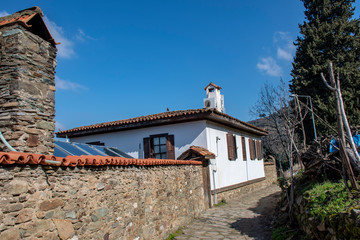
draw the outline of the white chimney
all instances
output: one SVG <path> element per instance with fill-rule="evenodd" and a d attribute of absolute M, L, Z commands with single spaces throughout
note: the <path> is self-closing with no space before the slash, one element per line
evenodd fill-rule
<path fill-rule="evenodd" d="M 221 87 L 214 84 L 210 82 L 210 84 L 205 87 L 207 98 L 204 98 L 204 108 L 214 108 L 218 111 L 224 113 L 225 113 L 224 102 L 224 96 L 220 94 L 220 91 Z"/>

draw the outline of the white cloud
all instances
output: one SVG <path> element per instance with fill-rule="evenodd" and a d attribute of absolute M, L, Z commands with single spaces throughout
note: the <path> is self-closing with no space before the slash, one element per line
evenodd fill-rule
<path fill-rule="evenodd" d="M 277 52 L 277 57 L 280 59 L 289 60 L 287 61 L 292 61 L 293 59 L 293 57 L 291 49 L 284 49 L 280 47 L 278 47 Z"/>
<path fill-rule="evenodd" d="M 292 42 L 291 34 L 288 32 L 284 32 L 278 31 L 274 33 L 274 35 L 273 39 L 274 43 L 281 42 L 281 41 Z"/>
<path fill-rule="evenodd" d="M 284 60 L 291 61 L 293 60 L 293 56 L 295 52 L 296 48 L 293 43 L 293 41 L 290 33 L 288 32 L 283 32 L 279 31 L 274 34 L 274 43 L 277 47 L 277 57 Z"/>
<path fill-rule="evenodd" d="M 79 28 L 77 33 L 75 37 L 76 40 L 83 42 L 86 40 L 94 40 L 96 39 L 86 34 L 85 33 L 82 29 Z"/>
<path fill-rule="evenodd" d="M 266 57 L 268 58 L 263 58 L 257 63 L 257 67 L 260 71 L 264 72 L 268 75 L 273 76 L 277 76 L 277 77 L 281 76 L 282 72 L 282 70 L 281 68 L 272 57 Z"/>
<path fill-rule="evenodd" d="M 60 130 L 58 131 L 65 130 L 66 129 L 65 125 L 64 125 L 61 123 L 57 121 L 55 123 L 55 131 Z"/>
<path fill-rule="evenodd" d="M 44 21 L 46 24 L 52 36 L 55 40 L 55 42 L 59 42 L 62 44 L 57 45 L 58 52 L 58 56 L 64 58 L 70 58 L 74 56 L 75 56 L 75 52 L 73 48 L 73 42 L 67 38 L 65 36 L 63 29 L 54 22 L 48 19 L 47 16 L 44 16 Z"/>
<path fill-rule="evenodd" d="M 82 89 L 83 90 L 87 90 L 87 87 L 84 86 L 80 84 L 73 82 L 61 79 L 57 76 L 55 76 L 56 88 L 60 90 L 78 90 Z"/>
<path fill-rule="evenodd" d="M 0 12 L 0 17 L 1 17 L 5 16 L 10 15 L 7 11 L 3 10 L 1 11 Z"/>

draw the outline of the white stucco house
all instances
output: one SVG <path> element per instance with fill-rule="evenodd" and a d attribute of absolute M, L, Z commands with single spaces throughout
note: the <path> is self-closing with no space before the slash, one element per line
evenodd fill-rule
<path fill-rule="evenodd" d="M 239 184 L 256 179 L 264 178 L 264 168 L 261 143 L 261 136 L 267 135 L 267 131 L 232 117 L 224 113 L 224 99 L 220 92 L 221 87 L 211 83 L 205 88 L 206 94 L 204 101 L 204 108 L 176 111 L 171 111 L 150 115 L 74 128 L 56 133 L 57 137 L 66 137 L 73 142 L 101 144 L 118 148 L 135 158 L 162 158 L 175 159 L 192 146 L 199 146 L 206 149 L 215 154 L 215 159 L 211 160 L 210 175 L 211 190 L 228 189 Z"/>

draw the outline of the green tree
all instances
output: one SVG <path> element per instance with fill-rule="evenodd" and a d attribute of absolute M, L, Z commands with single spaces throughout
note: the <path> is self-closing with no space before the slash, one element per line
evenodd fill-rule
<path fill-rule="evenodd" d="M 336 126 L 336 120 L 335 101 L 331 92 L 324 85 L 321 79 L 320 72 L 327 73 L 327 63 L 331 60 L 334 64 L 334 72 L 339 74 L 344 102 L 350 125 L 356 125 L 360 123 L 360 24 L 359 19 L 353 18 L 354 10 L 353 4 L 356 0 L 302 0 L 305 7 L 305 13 L 306 19 L 303 24 L 299 24 L 300 34 L 295 43 L 297 49 L 293 64 L 292 77 L 290 88 L 291 93 L 311 96 L 313 101 L 314 111 L 326 121 L 332 125 Z M 327 128 L 318 121 L 317 123 L 320 134 L 328 132 L 330 128 Z M 307 133 L 311 133 L 311 124 L 309 120 L 306 125 L 309 130 Z"/>

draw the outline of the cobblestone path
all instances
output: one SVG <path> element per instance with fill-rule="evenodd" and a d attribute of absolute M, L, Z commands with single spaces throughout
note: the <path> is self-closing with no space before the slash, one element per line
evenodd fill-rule
<path fill-rule="evenodd" d="M 193 222 L 183 229 L 184 234 L 180 235 L 174 239 L 179 240 L 217 239 L 236 239 L 240 240 L 245 239 L 267 240 L 271 239 L 271 232 L 272 234 L 271 224 L 276 205 L 280 197 L 280 188 L 274 184 L 265 188 L 257 190 L 239 198 L 230 200 L 227 204 L 209 209 Z"/>

